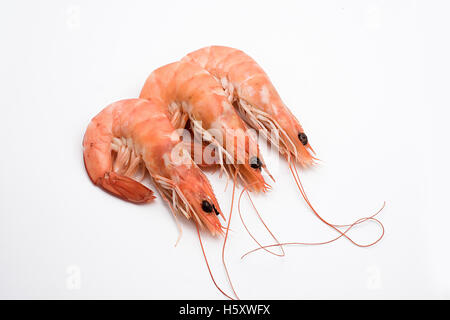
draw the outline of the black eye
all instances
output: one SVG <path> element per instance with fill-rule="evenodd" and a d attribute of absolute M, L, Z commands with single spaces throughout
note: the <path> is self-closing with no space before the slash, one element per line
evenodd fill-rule
<path fill-rule="evenodd" d="M 302 132 L 298 134 L 298 137 L 300 141 L 303 145 L 307 145 L 308 143 L 308 139 L 306 134 Z"/>
<path fill-rule="evenodd" d="M 255 169 L 260 169 L 262 167 L 262 163 L 260 159 L 259 158 L 254 156 L 250 158 L 250 166 Z"/>
<path fill-rule="evenodd" d="M 213 205 L 211 205 L 211 203 L 205 200 L 203 200 L 202 203 L 202 210 L 208 213 L 211 213 L 213 210 Z"/>

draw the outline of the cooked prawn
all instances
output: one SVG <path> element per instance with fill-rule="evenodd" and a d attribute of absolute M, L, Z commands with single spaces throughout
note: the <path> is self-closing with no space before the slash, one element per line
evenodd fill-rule
<path fill-rule="evenodd" d="M 261 173 L 261 168 L 266 169 L 256 139 L 250 134 L 246 125 L 228 100 L 220 83 L 210 74 L 198 65 L 186 62 L 175 62 L 162 67 L 152 72 L 146 81 L 140 94 L 140 98 L 151 99 L 166 107 L 167 116 L 171 119 L 173 126 L 177 128 L 184 128 L 189 119 L 191 129 L 194 131 L 194 135 L 209 143 L 217 157 L 215 162 L 210 164 L 218 164 L 229 177 L 233 177 L 235 172 L 241 181 L 255 191 L 266 191 L 269 186 L 265 181 Z"/>
<path fill-rule="evenodd" d="M 224 217 L 210 184 L 207 178 L 193 161 L 175 129 L 166 115 L 166 109 L 163 105 L 144 99 L 128 99 L 116 102 L 103 109 L 90 123 L 86 131 L 83 141 L 85 166 L 89 176 L 93 183 L 126 200 L 138 203 L 151 201 L 154 197 L 152 191 L 136 180 L 136 175 L 142 179 L 146 169 L 153 180 L 156 187 L 171 209 L 181 233 L 181 229 L 178 223 L 177 216 L 182 215 L 194 221 L 205 261 L 212 280 L 217 289 L 228 298 L 233 299 L 221 289 L 215 281 L 209 265 L 198 228 L 206 228 L 213 235 L 223 235 L 223 226 L 219 223 L 218 215 Z M 225 265 L 224 252 L 222 258 L 233 293 L 237 296 Z M 228 234 L 229 223 L 226 229 Z"/>
<path fill-rule="evenodd" d="M 217 216 L 223 216 L 209 181 L 187 154 L 182 155 L 184 162 L 174 158 L 182 153 L 184 149 L 180 148 L 180 140 L 164 111 L 157 103 L 142 99 L 128 99 L 115 102 L 107 107 L 92 119 L 86 131 L 83 142 L 85 167 L 92 182 L 98 186 L 124 199 L 138 203 L 151 201 L 154 197 L 152 191 L 134 179 L 137 171 L 147 170 L 163 198 L 167 201 L 175 217 L 182 215 L 189 219 L 193 219 L 198 226 L 207 228 L 213 235 L 222 234 L 222 227 Z"/>
<path fill-rule="evenodd" d="M 189 54 L 181 60 L 194 63 L 205 69 L 219 80 L 227 94 L 229 101 L 238 109 L 240 114 L 250 126 L 259 131 L 269 141 L 278 148 L 280 153 L 288 159 L 293 159 L 305 167 L 314 164 L 314 152 L 302 127 L 299 122 L 281 99 L 266 73 L 254 60 L 242 51 L 232 48 L 221 46 L 211 46 L 200 49 Z M 278 141 L 274 140 L 274 133 L 277 133 Z"/>
<path fill-rule="evenodd" d="M 246 123 L 263 134 L 267 141 L 271 142 L 288 161 L 290 171 L 302 196 L 315 215 L 323 222 L 340 234 L 338 238 L 345 237 L 355 245 L 364 246 L 353 241 L 346 233 L 339 229 L 344 226 L 332 224 L 323 219 L 311 204 L 301 183 L 295 163 L 299 163 L 303 167 L 311 166 L 317 158 L 313 157 L 315 153 L 310 144 L 308 138 L 299 122 L 283 102 L 267 75 L 259 65 L 249 56 L 240 50 L 222 46 L 209 46 L 188 54 L 181 61 L 195 63 L 210 73 L 219 80 L 228 97 L 229 101 L 235 106 Z M 282 246 L 283 244 L 278 243 L 272 246 Z M 372 219 L 362 219 L 359 223 Z M 370 244 L 376 244 L 380 239 Z M 352 228 L 355 224 L 348 226 Z"/>

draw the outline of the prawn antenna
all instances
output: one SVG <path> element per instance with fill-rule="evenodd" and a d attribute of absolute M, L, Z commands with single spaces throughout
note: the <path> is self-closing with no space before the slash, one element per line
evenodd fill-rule
<path fill-rule="evenodd" d="M 383 224 L 377 219 L 374 217 L 377 215 L 383 210 L 385 206 L 385 201 L 382 206 L 376 213 L 371 216 L 359 219 L 354 222 L 354 223 L 346 225 L 334 225 L 337 227 L 347 227 L 347 229 L 338 236 L 330 240 L 322 242 L 287 242 L 278 244 L 274 244 L 256 248 L 247 252 L 241 256 L 241 259 L 254 252 L 258 251 L 262 249 L 278 246 L 301 245 L 322 245 L 331 243 L 337 240 L 342 237 L 354 226 L 361 223 L 369 220 L 378 224 L 381 228 L 382 232 L 378 239 L 370 244 L 364 246 L 370 246 L 375 244 L 380 241 L 384 234 L 385 230 Z"/>
<path fill-rule="evenodd" d="M 230 212 L 229 217 L 227 224 L 226 231 L 222 248 L 222 260 L 226 275 L 232 290 L 237 299 L 240 300 L 240 299 L 237 294 L 232 283 L 225 260 L 225 248 L 228 237 L 229 228 L 230 226 L 231 220 L 234 204 L 235 193 L 235 189 L 237 181 L 237 171 L 236 171 L 233 178 L 233 183 L 232 196 Z"/>
<path fill-rule="evenodd" d="M 238 201 L 238 212 L 242 223 L 247 232 L 250 236 L 257 244 L 259 247 L 259 249 L 262 249 L 273 255 L 281 257 L 285 256 L 285 254 L 284 249 L 282 245 L 275 236 L 264 221 L 258 211 L 251 198 L 247 187 L 244 187 L 241 193 L 240 194 Z M 245 192 L 246 193 L 260 221 L 261 221 L 265 228 L 271 236 L 275 241 L 276 243 L 275 245 L 267 246 L 263 246 L 250 231 L 247 226 L 243 218 L 243 216 L 241 210 L 241 200 L 244 193 Z M 277 253 L 272 251 L 266 248 L 276 246 L 280 247 L 281 253 Z"/>
<path fill-rule="evenodd" d="M 236 300 L 234 299 L 223 291 L 218 285 L 215 280 L 209 265 L 206 254 L 204 248 L 200 233 L 198 223 L 195 223 L 200 244 L 203 255 L 208 271 L 213 282 L 216 288 L 226 297 L 231 300 Z"/>
<path fill-rule="evenodd" d="M 359 219 L 352 224 L 342 225 L 332 224 L 322 218 L 312 205 L 308 198 L 301 182 L 299 174 L 295 165 L 289 160 L 289 168 L 293 176 L 297 186 L 303 198 L 315 215 L 324 223 L 332 228 L 337 231 L 340 235 L 339 237 L 325 243 L 333 242 L 341 237 L 345 237 L 353 244 L 359 247 L 368 247 L 372 246 L 380 241 L 384 235 L 385 230 L 383 225 L 378 219 L 372 218 L 384 209 L 385 205 L 385 201 L 382 207 L 375 215 L 368 217 Z M 381 226 L 382 232 L 381 236 L 374 241 L 368 244 L 361 244 L 355 241 L 349 236 L 346 233 L 355 226 L 368 220 L 377 222 Z M 348 227 L 344 232 L 337 228 L 343 228 Z M 323 242 L 319 244 L 324 244 Z"/>

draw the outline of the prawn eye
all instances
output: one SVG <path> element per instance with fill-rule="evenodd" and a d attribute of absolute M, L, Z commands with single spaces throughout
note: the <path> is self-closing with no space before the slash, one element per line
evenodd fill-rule
<path fill-rule="evenodd" d="M 255 156 L 250 158 L 250 166 L 255 169 L 260 169 L 262 165 L 262 163 L 260 159 L 257 157 Z"/>
<path fill-rule="evenodd" d="M 211 203 L 205 200 L 203 200 L 202 203 L 202 210 L 208 213 L 211 213 L 213 210 L 213 205 L 211 205 Z"/>
<path fill-rule="evenodd" d="M 298 137 L 300 141 L 303 145 L 307 145 L 308 143 L 308 139 L 306 134 L 302 132 L 298 134 Z"/>

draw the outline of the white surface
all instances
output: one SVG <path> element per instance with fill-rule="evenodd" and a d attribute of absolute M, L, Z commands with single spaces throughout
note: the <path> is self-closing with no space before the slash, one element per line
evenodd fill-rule
<path fill-rule="evenodd" d="M 283 259 L 259 252 L 241 261 L 240 255 L 254 246 L 235 214 L 227 250 L 227 262 L 236 288 L 242 299 L 283 298 L 450 298 L 448 216 L 448 95 L 449 81 L 448 2 L 410 1 L 330 1 L 326 2 L 202 1 L 155 2 L 69 1 L 12 1 L 2 3 L 0 12 L 1 56 L 0 65 L 2 154 L 0 164 L 0 298 L 222 298 L 207 275 L 194 227 L 184 222 L 184 235 L 178 247 L 173 247 L 178 233 L 173 218 L 159 197 L 154 204 L 139 206 L 124 202 L 91 185 L 83 167 L 81 141 L 88 121 L 106 105 L 121 98 L 136 97 L 149 72 L 200 47 L 217 44 L 240 48 L 257 60 L 266 70 L 288 106 L 301 121 L 323 164 L 301 175 L 310 198 L 325 218 L 336 223 L 346 223 L 373 212 L 386 200 L 387 206 L 380 216 L 387 230 L 382 242 L 368 249 L 357 248 L 344 239 L 323 247 L 289 247 Z M 285 163 L 274 163 L 275 153 L 267 154 L 277 181 L 271 194 L 253 197 L 264 218 L 282 241 L 324 241 L 336 235 L 312 215 L 299 195 Z M 221 240 L 205 236 L 205 244 L 217 281 L 229 292 L 220 259 Z M 231 188 L 224 193 L 225 182 L 215 175 L 210 177 L 224 211 L 228 213 Z M 375 238 L 379 229 L 369 223 L 352 232 L 356 240 L 365 241 Z M 269 240 L 246 203 L 245 219 L 261 240 Z"/>

